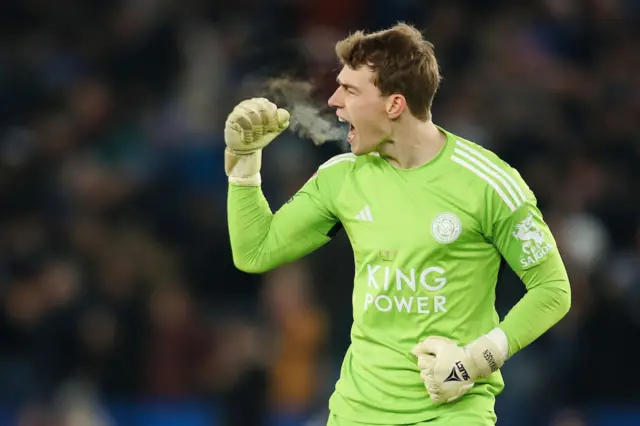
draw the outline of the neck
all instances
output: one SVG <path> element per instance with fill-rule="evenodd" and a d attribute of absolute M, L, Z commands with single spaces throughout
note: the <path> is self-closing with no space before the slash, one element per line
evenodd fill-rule
<path fill-rule="evenodd" d="M 434 124 L 431 120 L 425 121 L 413 120 L 405 125 L 400 125 L 395 129 L 391 139 L 385 142 L 379 147 L 378 151 L 383 158 L 396 167 L 404 169 L 414 168 L 423 165 L 435 158 L 446 143 L 446 135 L 441 132 Z"/>

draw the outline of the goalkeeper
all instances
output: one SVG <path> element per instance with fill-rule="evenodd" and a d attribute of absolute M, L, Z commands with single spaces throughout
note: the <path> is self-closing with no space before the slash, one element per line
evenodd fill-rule
<path fill-rule="evenodd" d="M 261 150 L 289 126 L 289 113 L 261 97 L 243 101 L 230 113 L 225 126 L 225 168 L 229 178 L 228 221 L 234 262 L 240 270 L 259 274 L 302 257 L 328 242 L 343 227 L 353 247 L 355 263 L 351 341 L 330 404 L 329 426 L 383 425 L 494 425 L 494 399 L 505 387 L 499 368 L 512 356 L 547 331 L 566 314 L 570 306 L 570 288 L 566 271 L 554 240 L 537 207 L 535 197 L 518 173 L 493 153 L 432 123 L 430 108 L 441 78 L 432 45 L 414 28 L 403 23 L 381 32 L 365 34 L 358 31 L 336 44 L 336 53 L 343 66 L 337 78 L 338 88 L 328 101 L 341 121 L 348 122 L 351 153 L 339 155 L 322 164 L 312 178 L 279 210 L 273 214 L 260 188 Z M 518 274 L 528 291 L 501 322 L 495 310 L 495 289 L 502 258 Z"/>

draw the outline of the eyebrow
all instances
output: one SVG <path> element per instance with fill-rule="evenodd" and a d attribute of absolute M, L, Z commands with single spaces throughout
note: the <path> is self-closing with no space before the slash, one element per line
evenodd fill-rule
<path fill-rule="evenodd" d="M 336 78 L 336 83 L 339 85 L 348 89 L 352 89 L 356 91 L 360 91 L 359 90 L 356 86 L 346 83 L 342 82 L 339 78 Z"/>

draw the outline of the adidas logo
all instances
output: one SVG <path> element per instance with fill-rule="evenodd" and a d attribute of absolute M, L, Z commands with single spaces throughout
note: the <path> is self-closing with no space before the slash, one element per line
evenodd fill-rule
<path fill-rule="evenodd" d="M 355 217 L 355 219 L 358 220 L 373 222 L 373 218 L 369 207 L 367 204 Z"/>

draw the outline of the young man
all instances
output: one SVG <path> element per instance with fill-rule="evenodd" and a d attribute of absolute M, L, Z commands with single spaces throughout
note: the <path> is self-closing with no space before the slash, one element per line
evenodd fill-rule
<path fill-rule="evenodd" d="M 261 150 L 289 126 L 289 114 L 262 97 L 243 101 L 230 114 L 225 127 L 226 150 L 225 165 L 229 177 L 228 212 L 231 245 L 236 266 L 245 272 L 260 273 L 299 258 L 327 243 L 338 229 L 345 228 L 355 254 L 352 343 L 345 357 L 340 377 L 330 401 L 330 425 L 343 426 L 373 425 L 491 425 L 495 423 L 494 400 L 504 387 L 499 368 L 510 357 L 547 331 L 566 314 L 570 306 L 570 285 L 553 237 L 536 206 L 535 197 L 517 172 L 490 151 L 434 125 L 429 111 L 441 77 L 432 47 L 414 27 L 402 24 L 373 34 L 355 33 L 337 44 L 336 53 L 343 66 L 338 76 L 338 88 L 328 101 L 341 120 L 351 124 L 348 139 L 352 152 L 334 157 L 319 167 L 318 171 L 286 205 L 273 214 L 260 189 Z M 496 281 L 502 257 L 521 278 L 528 292 L 501 322 L 494 308 Z"/>

